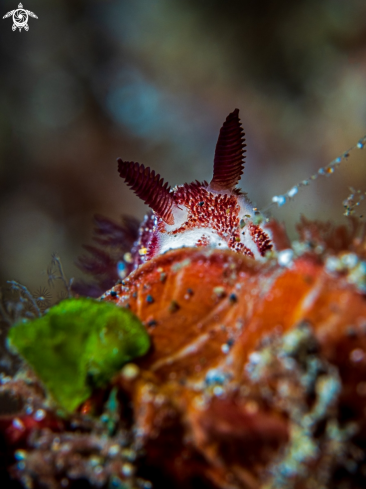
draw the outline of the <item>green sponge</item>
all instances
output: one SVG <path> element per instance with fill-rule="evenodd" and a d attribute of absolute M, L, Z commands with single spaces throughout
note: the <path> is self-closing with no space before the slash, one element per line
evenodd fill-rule
<path fill-rule="evenodd" d="M 53 397 L 61 407 L 70 412 L 74 410 L 91 395 L 93 388 L 103 386 L 127 362 L 146 353 L 150 345 L 150 338 L 141 322 L 130 311 L 111 304 L 85 298 L 65 300 L 50 309 L 44 316 L 33 321 L 18 323 L 9 330 L 8 341 L 30 365 Z"/>

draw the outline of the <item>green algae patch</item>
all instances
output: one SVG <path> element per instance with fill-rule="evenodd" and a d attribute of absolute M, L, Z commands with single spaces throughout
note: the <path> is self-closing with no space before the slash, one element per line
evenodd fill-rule
<path fill-rule="evenodd" d="M 93 388 L 105 385 L 110 379 L 125 363 L 145 354 L 150 347 L 150 338 L 143 325 L 129 310 L 118 307 L 113 304 L 105 303 L 86 298 L 66 299 L 52 308 L 42 317 L 32 321 L 18 323 L 10 329 L 8 339 L 10 346 L 15 348 L 34 370 L 56 402 L 63 408 L 70 412 L 74 410 L 91 395 Z"/>

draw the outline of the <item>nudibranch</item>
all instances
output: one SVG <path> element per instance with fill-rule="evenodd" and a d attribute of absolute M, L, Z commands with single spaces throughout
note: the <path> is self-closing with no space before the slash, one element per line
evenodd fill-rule
<path fill-rule="evenodd" d="M 256 259 L 262 258 L 273 246 L 270 230 L 258 222 L 262 220 L 259 212 L 255 210 L 247 197 L 237 186 L 244 169 L 245 136 L 239 117 L 239 110 L 235 109 L 226 119 L 220 131 L 216 147 L 214 159 L 213 177 L 210 183 L 197 181 L 172 188 L 161 177 L 148 167 L 135 162 L 128 162 L 118 159 L 119 174 L 132 189 L 152 210 L 145 218 L 140 228 L 138 240 L 133 249 L 133 258 L 135 267 L 154 257 L 172 249 L 186 247 L 209 246 L 213 248 L 229 249 Z"/>

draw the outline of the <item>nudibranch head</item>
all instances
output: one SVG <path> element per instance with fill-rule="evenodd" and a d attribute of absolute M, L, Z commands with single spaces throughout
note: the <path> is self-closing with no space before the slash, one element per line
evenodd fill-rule
<path fill-rule="evenodd" d="M 213 177 L 210 183 L 197 181 L 189 184 L 180 185 L 171 189 L 158 174 L 141 164 L 133 162 L 125 162 L 118 158 L 118 168 L 120 175 L 132 189 L 153 210 L 145 218 L 140 228 L 138 241 L 134 245 L 133 253 L 136 266 L 155 256 L 172 249 L 184 247 L 207 246 L 224 249 L 230 249 L 256 259 L 263 257 L 273 246 L 269 230 L 257 222 L 258 214 L 253 208 L 248 198 L 237 187 L 244 168 L 245 139 L 239 116 L 239 110 L 235 109 L 226 119 L 221 129 L 215 151 Z"/>

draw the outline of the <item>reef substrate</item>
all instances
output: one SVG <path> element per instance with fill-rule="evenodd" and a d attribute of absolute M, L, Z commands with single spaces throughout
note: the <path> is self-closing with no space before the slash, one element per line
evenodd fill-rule
<path fill-rule="evenodd" d="M 18 400 L 18 413 L 1 417 L 0 425 L 3 436 L 2 460 L 12 475 L 26 487 L 82 487 L 122 487 L 222 488 L 239 489 L 272 488 L 360 488 L 366 486 L 366 410 L 366 264 L 363 238 L 303 221 L 299 241 L 290 248 L 285 242 L 279 252 L 260 262 L 234 252 L 202 248 L 174 250 L 148 261 L 100 298 L 129 309 L 143 322 L 153 344 L 148 354 L 124 366 L 105 389 L 99 389 L 71 415 L 62 416 L 46 395 L 38 379 L 28 373 L 2 379 L 1 391 Z"/>

